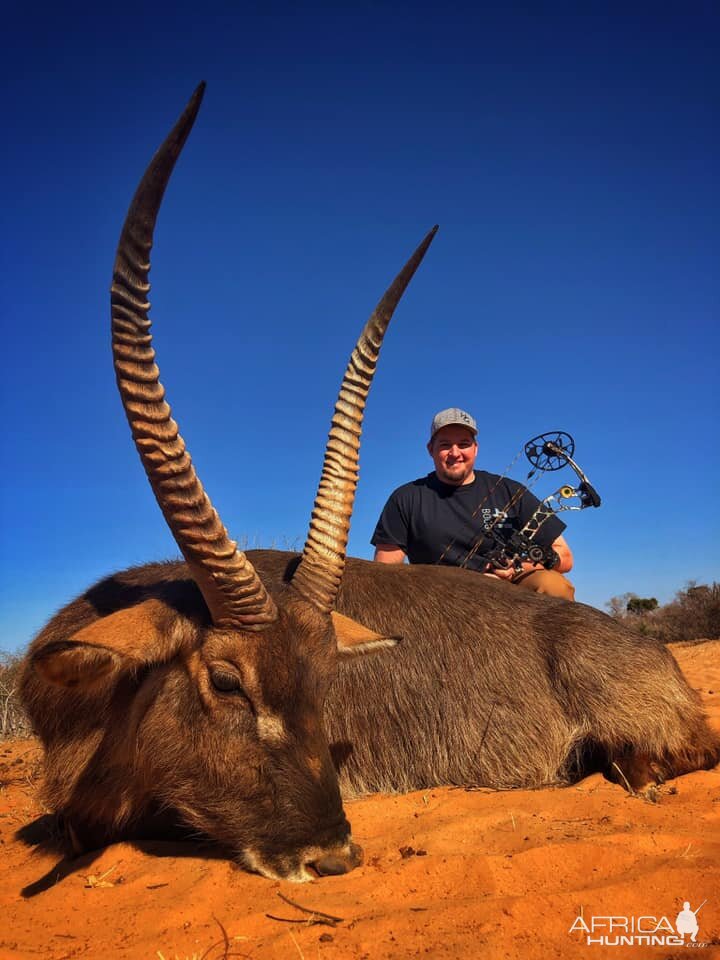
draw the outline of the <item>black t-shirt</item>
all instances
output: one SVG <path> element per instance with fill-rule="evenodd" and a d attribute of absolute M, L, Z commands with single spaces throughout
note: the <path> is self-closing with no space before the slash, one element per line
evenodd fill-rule
<path fill-rule="evenodd" d="M 482 553 L 492 548 L 493 542 L 481 534 L 491 526 L 502 534 L 504 530 L 521 530 L 541 502 L 518 482 L 483 471 L 475 471 L 475 481 L 461 486 L 448 485 L 440 481 L 434 472 L 400 487 L 392 493 L 383 510 L 371 540 L 372 545 L 385 544 L 401 547 L 413 564 L 443 564 L 481 570 L 487 565 Z M 566 527 L 556 516 L 550 516 L 532 539 L 542 546 L 550 546 Z"/>

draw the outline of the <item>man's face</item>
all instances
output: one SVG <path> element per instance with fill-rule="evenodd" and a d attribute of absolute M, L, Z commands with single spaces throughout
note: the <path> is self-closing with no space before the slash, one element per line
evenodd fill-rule
<path fill-rule="evenodd" d="M 460 486 L 471 482 L 474 478 L 473 470 L 478 448 L 475 438 L 471 431 L 461 425 L 449 425 L 438 430 L 427 447 L 434 463 L 437 476 L 444 483 Z"/>

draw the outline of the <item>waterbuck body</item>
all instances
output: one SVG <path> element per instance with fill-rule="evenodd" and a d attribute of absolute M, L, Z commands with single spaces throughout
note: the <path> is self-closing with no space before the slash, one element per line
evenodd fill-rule
<path fill-rule="evenodd" d="M 437 566 L 394 566 L 349 560 L 337 607 L 379 633 L 404 637 L 399 646 L 385 655 L 343 663 L 328 697 L 325 721 L 332 754 L 339 767 L 343 795 L 413 790 L 442 784 L 477 785 L 503 789 L 573 782 L 591 770 L 601 770 L 610 778 L 639 789 L 649 783 L 715 765 L 720 759 L 720 742 L 707 724 L 698 694 L 689 687 L 671 653 L 664 646 L 641 637 L 592 607 L 527 592 L 471 571 Z"/>
<path fill-rule="evenodd" d="M 49 686 L 34 669 L 27 672 L 24 697 L 47 748 L 47 802 L 64 813 L 81 845 L 162 829 L 160 810 L 171 823 L 183 823 L 240 851 L 248 836 L 263 849 L 261 862 L 282 873 L 283 853 L 298 838 L 314 832 L 320 849 L 325 828 L 335 820 L 333 772 L 326 765 L 315 792 L 306 786 L 299 799 L 289 785 L 307 762 L 308 727 L 317 758 L 330 752 L 345 798 L 376 792 L 397 792 L 448 784 L 473 784 L 504 789 L 570 782 L 597 766 L 634 786 L 713 765 L 720 757 L 717 739 L 707 726 L 697 695 L 688 687 L 671 654 L 591 607 L 524 592 L 469 571 L 445 567 L 389 566 L 348 558 L 337 610 L 382 635 L 403 637 L 398 647 L 373 657 L 343 657 L 334 682 L 326 645 L 301 637 L 291 669 L 270 662 L 254 697 L 269 706 L 273 719 L 264 738 L 244 726 L 236 704 L 208 706 L 202 690 L 202 670 L 195 662 L 214 633 L 207 608 L 184 563 L 149 564 L 109 577 L 59 613 L 32 645 L 29 660 L 41 660 L 43 650 L 117 612 L 157 603 L 165 634 L 183 638 L 182 647 L 164 663 L 138 665 L 92 695 Z M 247 555 L 279 605 L 283 605 L 299 557 L 278 551 L 250 551 Z M 308 684 L 325 697 L 323 731 L 301 693 Z M 273 809 L 285 821 L 267 823 L 268 793 L 287 802 Z M 228 659 L 242 671 L 243 650 L 234 637 Z M 251 856 L 240 857 L 247 865 L 258 867 Z"/>
<path fill-rule="evenodd" d="M 122 837 L 148 835 L 179 827 L 218 840 L 244 865 L 265 875 L 298 880 L 351 870 L 361 859 L 343 810 L 340 785 L 348 795 L 458 782 L 508 787 L 563 781 L 577 773 L 590 747 L 634 783 L 653 771 L 665 777 L 712 764 L 719 753 L 695 698 L 665 649 L 647 645 L 595 610 L 529 594 L 463 570 L 440 567 L 387 567 L 345 558 L 347 539 L 358 474 L 358 453 L 364 408 L 387 325 L 435 233 L 432 229 L 382 297 L 351 353 L 336 403 L 303 554 L 238 551 L 198 479 L 159 380 L 148 315 L 150 251 L 162 196 L 200 106 L 202 85 L 149 165 L 131 203 L 116 254 L 111 291 L 112 348 L 119 394 L 148 481 L 185 561 L 134 568 L 102 581 L 56 615 L 30 646 L 24 665 L 21 696 L 46 752 L 45 798 L 61 815 L 74 852 Z"/>

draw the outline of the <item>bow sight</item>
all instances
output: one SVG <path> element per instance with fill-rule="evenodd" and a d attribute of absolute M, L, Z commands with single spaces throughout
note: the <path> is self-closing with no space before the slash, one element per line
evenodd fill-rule
<path fill-rule="evenodd" d="M 494 568 L 505 568 L 512 566 L 519 572 L 525 562 L 540 564 L 547 569 L 553 568 L 559 561 L 558 555 L 550 546 L 546 547 L 535 542 L 534 538 L 547 520 L 558 513 L 570 510 L 580 510 L 601 505 L 601 498 L 573 458 L 575 443 L 571 435 L 562 431 L 552 431 L 540 435 L 527 442 L 524 448 L 526 456 L 532 467 L 527 480 L 531 479 L 539 472 L 552 472 L 569 465 L 580 479 L 576 487 L 566 483 L 544 499 L 520 531 L 507 531 L 494 524 L 483 534 L 494 543 L 490 551 L 483 551 L 483 556 Z"/>

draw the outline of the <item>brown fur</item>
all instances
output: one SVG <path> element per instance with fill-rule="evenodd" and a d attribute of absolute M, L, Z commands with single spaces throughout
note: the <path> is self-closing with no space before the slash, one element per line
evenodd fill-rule
<path fill-rule="evenodd" d="M 720 757 L 719 742 L 707 726 L 699 701 L 665 648 L 635 635 L 595 609 L 529 593 L 458 568 L 384 565 L 348 559 L 337 609 L 382 636 L 403 636 L 399 648 L 370 657 L 343 658 L 337 668 L 331 623 L 287 587 L 298 558 L 277 551 L 250 551 L 250 559 L 282 611 L 278 623 L 262 633 L 230 633 L 212 628 L 204 601 L 183 563 L 150 564 L 107 578 L 58 613 L 30 646 L 23 681 L 23 699 L 46 748 L 46 800 L 70 820 L 74 835 L 94 844 L 136 832 L 150 833 L 162 814 L 227 844 L 247 866 L 272 876 L 303 878 L 309 855 L 335 863 L 333 851 L 345 849 L 345 865 L 358 860 L 342 810 L 331 754 L 346 798 L 373 791 L 403 791 L 443 784 L 476 784 L 505 789 L 568 782 L 582 773 L 591 758 L 612 773 L 616 763 L 633 787 L 652 774 L 665 778 L 713 765 Z M 242 698 L 217 693 L 209 678 L 216 664 L 242 684 Z"/>

